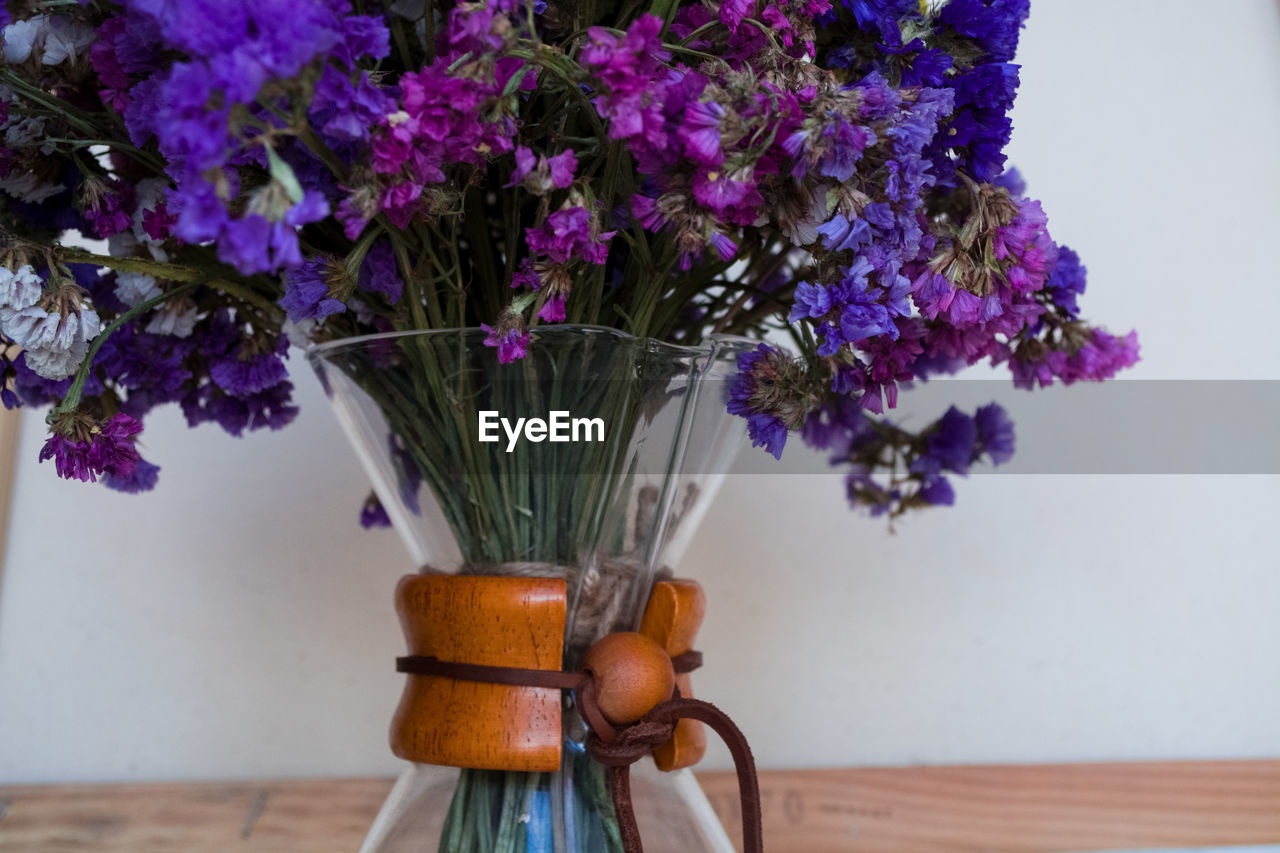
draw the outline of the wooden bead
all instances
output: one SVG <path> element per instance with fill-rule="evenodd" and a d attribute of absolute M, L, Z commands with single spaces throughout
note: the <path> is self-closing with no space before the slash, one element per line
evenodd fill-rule
<path fill-rule="evenodd" d="M 613 725 L 628 725 L 640 719 L 654 707 L 673 696 L 675 677 L 671 659 L 659 644 L 648 636 L 632 632 L 620 632 L 604 636 L 588 650 L 583 660 L 583 667 L 594 674 L 596 701 L 602 715 Z"/>

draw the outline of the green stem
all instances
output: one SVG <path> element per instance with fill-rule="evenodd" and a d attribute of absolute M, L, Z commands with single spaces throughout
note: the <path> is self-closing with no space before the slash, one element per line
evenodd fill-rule
<path fill-rule="evenodd" d="M 180 282 L 198 282 L 212 277 L 210 271 L 172 263 L 154 261 L 138 258 L 128 258 L 103 255 L 76 248 L 65 247 L 59 249 L 58 253 L 64 262 L 92 264 L 110 268 L 119 272 L 143 274 L 159 279 Z"/>
<path fill-rule="evenodd" d="M 166 301 L 195 288 L 198 282 L 189 282 L 144 302 L 120 315 L 110 323 L 94 338 L 69 390 L 59 405 L 50 414 L 48 420 L 51 424 L 57 416 L 74 411 L 78 406 L 96 354 L 109 336 L 122 325 L 151 310 Z"/>
<path fill-rule="evenodd" d="M 8 69 L 0 69 L 0 81 L 22 96 L 58 113 L 70 124 L 90 136 L 100 136 L 97 128 L 90 119 L 88 114 L 46 91 L 30 83 L 27 79 Z"/>

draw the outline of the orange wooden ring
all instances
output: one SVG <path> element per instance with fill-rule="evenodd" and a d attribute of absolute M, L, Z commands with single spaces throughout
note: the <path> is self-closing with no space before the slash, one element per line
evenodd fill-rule
<path fill-rule="evenodd" d="M 707 599 L 700 585 L 692 580 L 670 580 L 660 582 L 655 585 L 641 622 L 640 632 L 654 639 L 670 657 L 674 657 L 693 650 L 696 636 L 704 617 Z M 706 747 L 706 735 L 702 724 L 694 720 L 680 719 L 672 738 L 653 753 L 655 762 L 661 770 L 668 771 L 694 766 L 703 757 Z M 676 674 L 676 684 L 682 697 L 692 698 L 690 673 Z"/>
<path fill-rule="evenodd" d="M 567 590 L 563 579 L 425 574 L 403 577 L 396 590 L 396 604 L 410 655 L 428 656 L 451 662 L 555 671 L 562 665 Z M 560 689 L 502 685 L 430 675 L 409 674 L 391 726 L 391 747 L 395 755 L 414 762 L 450 766 L 549 773 L 560 768 L 562 740 L 561 723 L 562 699 Z M 691 651 L 705 612 L 705 595 L 696 581 L 672 580 L 656 583 L 638 631 L 661 648 L 663 667 L 645 663 L 657 678 L 641 677 L 644 697 L 633 708 L 601 709 L 616 724 L 630 723 L 671 694 L 669 658 Z M 671 739 L 652 753 L 659 769 L 672 770 L 695 765 L 705 753 L 705 732 L 700 722 L 680 720 Z M 674 683 L 684 698 L 692 695 L 689 673 L 674 674 Z"/>
<path fill-rule="evenodd" d="M 403 577 L 396 590 L 396 606 L 411 655 L 434 656 L 443 661 L 549 670 L 561 669 L 566 611 L 566 591 L 564 579 L 441 575 L 414 575 Z M 534 772 L 559 770 L 561 757 L 561 693 L 559 689 L 501 685 L 426 675 L 409 675 L 391 725 L 391 748 L 398 757 L 415 762 L 449 766 Z"/>

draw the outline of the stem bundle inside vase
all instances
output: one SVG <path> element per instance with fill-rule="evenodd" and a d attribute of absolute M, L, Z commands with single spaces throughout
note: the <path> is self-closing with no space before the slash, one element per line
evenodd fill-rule
<path fill-rule="evenodd" d="M 665 546 L 690 518 L 691 509 L 725 457 L 719 448 L 743 433 L 724 411 L 725 379 L 746 343 L 726 340 L 705 348 L 675 347 L 601 328 L 561 327 L 540 333 L 527 359 L 503 366 L 477 329 L 385 336 L 318 347 L 310 357 L 372 475 L 383 504 L 426 570 L 565 578 L 568 596 L 564 667 L 572 669 L 591 642 L 612 631 L 634 629 L 655 577 L 672 557 Z M 621 850 L 603 769 L 585 754 L 585 727 L 567 697 L 562 771 L 542 774 L 463 769 L 441 830 L 441 849 L 451 853 Z M 497 441 L 481 441 L 481 412 L 509 418 L 551 417 L 556 412 L 603 425 L 558 442 L 502 433 Z"/>

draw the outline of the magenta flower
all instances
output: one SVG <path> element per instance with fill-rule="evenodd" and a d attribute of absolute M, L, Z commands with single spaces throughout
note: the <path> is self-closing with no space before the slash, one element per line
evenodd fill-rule
<path fill-rule="evenodd" d="M 724 172 L 715 170 L 700 170 L 694 178 L 694 198 L 718 215 L 723 215 L 731 209 L 743 203 L 752 192 L 753 188 L 751 184 L 741 181 L 730 179 Z"/>
<path fill-rule="evenodd" d="M 105 239 L 132 227 L 132 214 L 127 208 L 132 202 L 132 194 L 125 185 L 102 191 L 84 210 L 85 217 L 92 226 L 97 236 Z"/>
<path fill-rule="evenodd" d="M 115 478 L 130 478 L 140 460 L 135 444 L 135 436 L 142 431 L 142 425 L 127 414 L 118 411 L 104 424 L 80 422 L 69 427 L 70 435 L 59 431 L 57 427 L 47 440 L 39 456 L 41 462 L 54 458 L 58 477 L 91 482 L 105 474 Z"/>
<path fill-rule="evenodd" d="M 665 145 L 664 120 L 661 108 L 667 77 L 661 64 L 670 59 L 670 54 L 662 45 L 660 36 L 664 21 L 654 15 L 646 14 L 633 22 L 622 40 L 599 27 L 592 27 L 588 32 L 589 40 L 580 53 L 580 62 L 601 82 L 601 92 L 594 100 L 598 113 L 610 121 L 609 135 L 615 139 L 628 139 L 638 137 L 651 146 Z"/>
<path fill-rule="evenodd" d="M 577 166 L 577 160 L 573 150 L 565 150 L 559 154 L 547 159 L 552 183 L 555 187 L 563 189 L 568 187 L 572 184 Z"/>
<path fill-rule="evenodd" d="M 531 339 L 522 317 L 510 311 L 505 311 L 495 327 L 483 323 L 480 328 L 488 333 L 483 345 L 497 348 L 499 364 L 507 364 L 526 356 Z"/>
<path fill-rule="evenodd" d="M 531 252 L 545 257 L 554 263 L 565 264 L 575 260 L 584 260 L 596 264 L 603 264 L 608 254 L 608 242 L 616 232 L 596 233 L 591 213 L 583 207 L 568 207 L 553 213 L 541 228 L 526 230 L 526 240 Z"/>
<path fill-rule="evenodd" d="M 693 101 L 686 105 L 684 113 L 684 123 L 677 133 L 684 146 L 686 152 L 694 162 L 713 167 L 719 166 L 724 160 L 725 155 L 721 145 L 721 125 L 726 113 L 724 107 L 713 102 Z"/>
<path fill-rule="evenodd" d="M 518 146 L 515 151 L 516 167 L 506 187 L 523 185 L 532 192 L 541 196 L 554 189 L 568 188 L 573 182 L 577 164 L 576 156 L 572 150 L 566 150 L 550 158 L 534 154 L 531 150 L 523 146 Z"/>
<path fill-rule="evenodd" d="M 553 293 L 546 301 L 538 313 L 539 318 L 544 322 L 550 323 L 561 322 L 565 320 L 566 316 L 566 301 L 564 293 Z"/>

